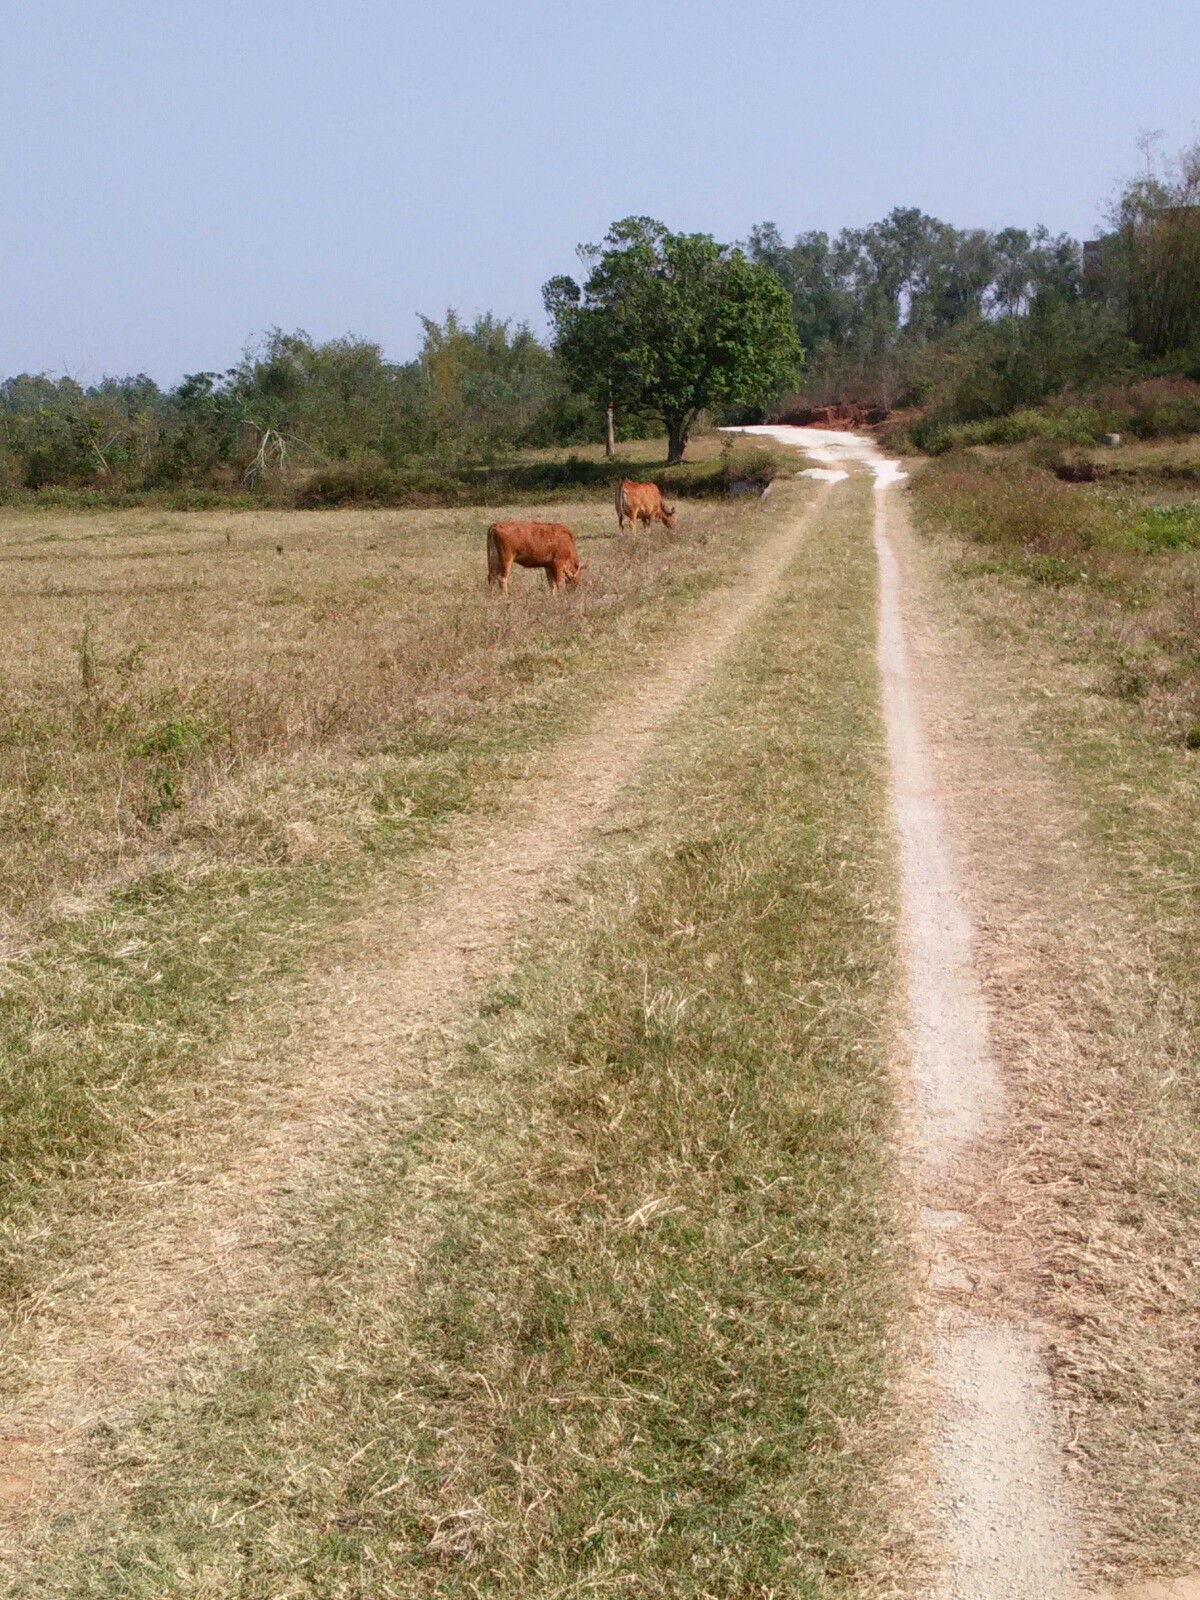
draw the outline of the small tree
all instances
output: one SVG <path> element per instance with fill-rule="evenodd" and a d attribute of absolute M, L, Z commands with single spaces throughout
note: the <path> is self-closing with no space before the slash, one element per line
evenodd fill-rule
<path fill-rule="evenodd" d="M 597 403 L 649 414 L 662 422 L 668 436 L 668 465 L 682 460 L 689 433 L 702 409 L 760 404 L 770 401 L 797 378 L 803 359 L 792 316 L 789 295 L 769 268 L 703 234 L 675 234 L 650 218 L 636 217 L 614 224 L 602 246 L 581 247 L 580 257 L 591 270 L 582 288 L 566 275 L 546 283 L 542 296 L 555 330 L 555 347 L 574 384 Z"/>

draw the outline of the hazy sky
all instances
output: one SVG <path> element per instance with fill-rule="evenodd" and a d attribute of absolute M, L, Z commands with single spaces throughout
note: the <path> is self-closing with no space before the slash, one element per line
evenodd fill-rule
<path fill-rule="evenodd" d="M 632 212 L 732 240 L 769 218 L 789 237 L 801 229 L 868 223 L 898 204 L 917 205 L 959 225 L 1037 224 L 1089 236 L 1117 180 L 1139 166 L 1138 134 L 1159 129 L 1169 149 L 1200 135 L 1200 2 L 1168 0 L 1137 8 L 1122 0 L 869 0 L 718 5 L 712 0 L 511 0 L 506 6 L 473 0 L 288 0 L 3 0 L 4 157 L 0 166 L 0 373 L 64 369 L 83 379 L 142 369 L 169 383 L 188 371 L 230 365 L 249 336 L 275 324 L 323 338 L 350 331 L 379 340 L 391 356 L 410 357 L 420 340 L 416 312 L 492 310 L 542 326 L 540 283 L 575 264 L 574 248 Z"/>

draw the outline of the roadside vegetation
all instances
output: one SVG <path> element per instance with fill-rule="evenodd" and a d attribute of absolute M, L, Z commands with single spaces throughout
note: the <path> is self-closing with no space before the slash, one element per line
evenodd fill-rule
<path fill-rule="evenodd" d="M 1066 453 L 1056 444 L 961 447 L 918 469 L 912 484 L 933 600 L 958 654 L 956 694 L 966 692 L 977 769 L 957 782 L 979 786 L 978 816 L 967 820 L 984 894 L 983 960 L 1013 1102 L 1013 1125 L 977 1210 L 1007 1276 L 1001 1294 L 1048 1319 L 1050 1360 L 1087 1519 L 1089 1557 L 1115 1579 L 1191 1571 L 1200 1533 L 1194 1485 L 1200 1472 L 1200 1396 L 1195 1355 L 1200 1316 L 1194 1267 L 1200 1127 L 1197 945 L 1200 817 L 1200 455 L 1191 439 Z"/>
<path fill-rule="evenodd" d="M 282 1303 L 182 1370 L 170 1391 L 115 1418 L 90 1451 L 104 1507 L 52 1529 L 34 1577 L 11 1570 L 22 1594 L 125 1595 L 275 1594 L 299 1572 L 312 1593 L 350 1595 L 700 1594 L 850 1596 L 894 1593 L 918 1557 L 896 1528 L 912 1415 L 895 1388 L 905 1363 L 909 1264 L 891 1153 L 895 1122 L 896 906 L 873 642 L 873 563 L 863 487 L 831 503 L 773 604 L 712 689 L 680 722 L 602 851 L 463 1040 L 443 1039 L 421 1077 L 420 1104 L 380 1105 L 379 1135 L 340 1166 L 337 1185 L 298 1197 L 279 1248 L 305 1269 Z"/>

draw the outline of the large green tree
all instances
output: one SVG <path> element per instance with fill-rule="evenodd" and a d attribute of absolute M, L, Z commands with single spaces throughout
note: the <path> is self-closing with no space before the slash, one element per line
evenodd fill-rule
<path fill-rule="evenodd" d="M 717 407 L 757 405 L 770 401 L 798 377 L 803 359 L 787 292 L 768 267 L 704 234 L 675 234 L 651 218 L 633 217 L 614 224 L 601 246 L 584 246 L 579 254 L 590 271 L 582 287 L 568 276 L 556 277 L 545 285 L 542 296 L 555 328 L 555 349 L 576 386 L 602 406 L 610 403 L 660 420 L 668 434 L 668 465 L 682 460 L 688 434 L 701 411 Z"/>

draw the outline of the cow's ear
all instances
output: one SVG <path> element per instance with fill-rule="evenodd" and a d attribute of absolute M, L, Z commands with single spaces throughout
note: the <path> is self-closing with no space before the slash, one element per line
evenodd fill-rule
<path fill-rule="evenodd" d="M 590 558 L 586 558 L 580 562 L 579 569 L 581 571 L 590 565 Z"/>

